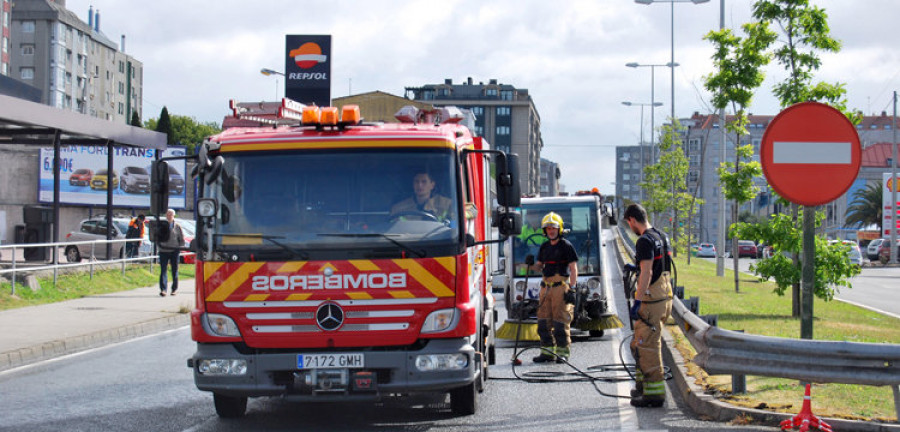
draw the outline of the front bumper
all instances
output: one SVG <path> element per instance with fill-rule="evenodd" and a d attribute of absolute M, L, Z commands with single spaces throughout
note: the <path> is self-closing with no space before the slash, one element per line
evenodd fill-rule
<path fill-rule="evenodd" d="M 317 389 L 297 384 L 309 370 L 297 370 L 297 354 L 333 352 L 328 350 L 298 350 L 291 352 L 252 354 L 242 354 L 231 344 L 198 344 L 198 349 L 189 362 L 194 372 L 195 383 L 198 389 L 225 395 L 242 397 L 277 396 L 282 395 L 301 400 L 338 400 L 378 398 L 386 394 L 447 391 L 474 382 L 479 365 L 476 361 L 474 348 L 464 339 L 436 339 L 428 341 L 421 349 L 401 349 L 385 351 L 352 350 L 364 354 L 364 369 L 349 369 L 350 374 L 357 372 L 371 372 L 376 384 L 373 389 L 356 390 L 352 384 L 343 389 L 339 388 Z M 464 353 L 468 359 L 468 367 L 458 370 L 432 371 L 422 372 L 415 367 L 415 356 L 425 354 L 445 354 Z M 247 374 L 240 376 L 210 376 L 199 373 L 198 366 L 201 359 L 244 359 L 247 363 Z"/>

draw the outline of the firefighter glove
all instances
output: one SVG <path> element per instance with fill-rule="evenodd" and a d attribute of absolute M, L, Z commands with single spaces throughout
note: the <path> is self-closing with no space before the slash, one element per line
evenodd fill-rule
<path fill-rule="evenodd" d="M 576 296 L 575 290 L 571 289 L 569 289 L 564 295 L 564 302 L 567 304 L 575 304 Z"/>
<path fill-rule="evenodd" d="M 639 310 L 641 305 L 641 301 L 639 300 L 635 300 L 630 310 L 630 317 L 633 321 L 637 321 L 641 319 L 640 315 L 639 314 Z"/>

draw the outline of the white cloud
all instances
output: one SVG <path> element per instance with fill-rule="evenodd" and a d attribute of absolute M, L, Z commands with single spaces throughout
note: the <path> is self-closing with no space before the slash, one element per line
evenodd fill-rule
<path fill-rule="evenodd" d="M 471 76 L 476 83 L 493 79 L 529 90 L 542 119 L 543 156 L 561 164 L 562 181 L 570 191 L 597 186 L 606 193 L 613 191 L 615 145 L 636 145 L 639 137 L 640 110 L 622 106 L 621 101 L 650 102 L 650 70 L 625 68 L 625 62 L 664 63 L 670 61 L 671 4 L 640 5 L 628 0 L 575 0 L 563 3 L 534 0 L 455 0 L 445 1 L 385 0 L 325 2 L 274 0 L 251 2 L 231 0 L 128 2 L 109 0 L 67 0 L 67 7 L 85 20 L 90 5 L 101 9 L 101 30 L 116 42 L 123 33 L 128 37 L 127 51 L 144 64 L 144 118 L 157 116 L 163 104 L 174 114 L 195 116 L 198 120 L 221 122 L 229 100 L 269 100 L 275 96 L 275 77 L 261 76 L 259 68 L 284 69 L 284 34 L 331 34 L 333 38 L 332 96 L 355 93 L 379 90 L 403 96 L 404 87 L 443 82 L 446 77 L 460 82 Z M 811 0 L 827 10 L 833 36 L 845 44 L 840 54 L 825 56 L 817 80 L 846 83 L 851 106 L 870 112 L 881 112 L 900 83 L 900 55 L 883 29 L 893 28 L 900 6 L 895 0 L 867 0 L 864 6 L 844 0 Z M 674 5 L 675 42 L 675 82 L 676 116 L 708 112 L 703 77 L 711 72 L 711 46 L 701 38 L 719 26 L 719 1 Z M 766 81 L 756 96 L 751 110 L 758 114 L 777 114 L 778 105 L 771 93 L 772 84 L 784 77 L 779 67 L 769 67 Z M 655 99 L 666 104 L 655 112 L 657 127 L 670 112 L 670 77 L 667 68 L 656 69 Z M 751 1 L 725 0 L 725 24 L 733 28 L 749 20 Z M 649 111 L 645 113 L 645 135 L 650 131 Z"/>

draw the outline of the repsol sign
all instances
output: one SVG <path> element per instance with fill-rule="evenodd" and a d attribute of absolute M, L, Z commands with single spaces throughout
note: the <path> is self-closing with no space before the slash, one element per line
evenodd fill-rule
<path fill-rule="evenodd" d="M 318 106 L 331 106 L 331 72 L 332 55 L 330 35 L 286 35 L 284 56 L 285 66 L 284 72 L 285 80 L 285 97 L 307 105 L 314 104 Z"/>
<path fill-rule="evenodd" d="M 327 73 L 323 72 L 314 73 L 302 72 L 297 73 L 289 73 L 288 78 L 292 80 L 327 80 L 328 78 Z"/>
<path fill-rule="evenodd" d="M 401 289 L 407 287 L 407 273 L 362 273 L 360 274 L 341 274 L 328 276 L 323 274 L 305 275 L 260 275 L 251 277 L 252 291 L 287 291 L 320 290 L 374 289 Z"/>

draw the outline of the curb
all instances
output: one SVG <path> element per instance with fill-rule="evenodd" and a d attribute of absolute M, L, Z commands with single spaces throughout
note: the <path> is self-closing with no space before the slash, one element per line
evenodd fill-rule
<path fill-rule="evenodd" d="M 53 341 L 11 351 L 0 353 L 0 372 L 26 365 L 115 343 L 188 325 L 190 321 L 190 314 L 173 314 L 168 316 L 121 327 Z"/>
<path fill-rule="evenodd" d="M 664 364 L 670 367 L 675 385 L 685 403 L 695 414 L 708 417 L 716 422 L 728 422 L 739 417 L 751 417 L 753 423 L 767 426 L 771 425 L 777 427 L 781 421 L 792 418 L 795 414 L 787 413 L 779 413 L 757 409 L 738 407 L 719 400 L 713 396 L 705 393 L 704 389 L 694 383 L 693 378 L 687 372 L 685 359 L 675 347 L 674 339 L 668 329 L 664 329 L 662 335 L 662 352 Z M 900 424 L 890 424 L 833 418 L 819 417 L 835 430 L 857 432 L 900 432 Z M 617 259 L 621 267 L 625 261 L 617 241 Z"/>

